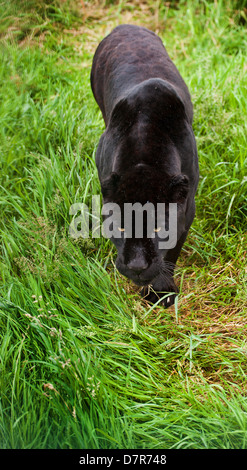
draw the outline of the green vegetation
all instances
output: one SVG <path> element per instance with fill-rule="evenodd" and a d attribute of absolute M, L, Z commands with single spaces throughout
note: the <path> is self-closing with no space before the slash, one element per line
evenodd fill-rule
<path fill-rule="evenodd" d="M 247 400 L 246 391 L 247 353 L 247 282 L 246 252 L 247 206 L 247 110 L 246 89 L 247 11 L 244 2 L 216 1 L 144 2 L 112 1 L 39 1 L 1 0 L 0 90 L 0 233 L 1 241 L 0 264 L 0 448 L 247 448 Z M 116 25 L 125 22 L 142 24 L 158 32 L 191 91 L 194 107 L 194 127 L 200 160 L 200 181 L 197 197 L 197 215 L 180 259 L 177 280 L 182 289 L 177 305 L 167 310 L 158 306 L 149 306 L 140 297 L 136 288 L 116 271 L 114 264 L 115 250 L 107 239 L 73 240 L 67 235 L 70 222 L 69 208 L 75 201 L 90 204 L 92 194 L 100 194 L 93 154 L 105 126 L 90 89 L 90 69 L 94 51 L 99 41 Z"/>

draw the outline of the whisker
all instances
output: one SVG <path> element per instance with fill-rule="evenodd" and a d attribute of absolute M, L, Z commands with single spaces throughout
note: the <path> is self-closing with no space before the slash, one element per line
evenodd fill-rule
<path fill-rule="evenodd" d="M 161 266 L 161 273 L 168 276 L 174 275 L 173 274 L 175 266 L 175 264 L 171 262 L 165 261 L 164 261 Z"/>

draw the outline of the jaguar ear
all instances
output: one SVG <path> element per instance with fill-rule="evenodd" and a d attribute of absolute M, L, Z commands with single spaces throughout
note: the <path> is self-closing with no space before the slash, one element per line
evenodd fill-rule
<path fill-rule="evenodd" d="M 171 202 L 183 204 L 187 196 L 189 188 L 189 180 L 187 176 L 182 174 L 180 174 L 172 177 L 169 187 L 169 201 Z"/>
<path fill-rule="evenodd" d="M 112 173 L 111 173 L 110 177 L 103 181 L 102 181 L 101 185 L 101 189 L 103 197 L 104 198 L 106 198 L 114 194 L 117 189 L 121 176 L 114 172 Z"/>

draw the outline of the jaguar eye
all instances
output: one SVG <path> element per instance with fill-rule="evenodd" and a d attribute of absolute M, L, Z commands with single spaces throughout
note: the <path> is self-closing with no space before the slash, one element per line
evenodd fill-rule
<path fill-rule="evenodd" d="M 124 228 L 118 227 L 118 229 L 120 232 L 124 232 L 126 230 Z"/>
<path fill-rule="evenodd" d="M 162 227 L 157 227 L 159 228 L 154 229 L 154 232 L 160 232 L 161 228 Z"/>

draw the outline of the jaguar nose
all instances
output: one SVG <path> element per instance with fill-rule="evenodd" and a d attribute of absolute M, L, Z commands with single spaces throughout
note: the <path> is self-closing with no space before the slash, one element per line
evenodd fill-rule
<path fill-rule="evenodd" d="M 145 270 L 147 269 L 148 265 L 148 264 L 145 260 L 137 259 L 133 259 L 135 260 L 131 260 L 127 265 L 128 268 L 132 271 L 139 275 L 140 274 Z"/>

